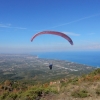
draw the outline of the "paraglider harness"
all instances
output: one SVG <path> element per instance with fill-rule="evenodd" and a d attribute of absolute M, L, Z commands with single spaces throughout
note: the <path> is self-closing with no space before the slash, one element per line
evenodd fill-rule
<path fill-rule="evenodd" d="M 51 71 L 52 69 L 53 64 L 49 64 L 49 67 Z"/>

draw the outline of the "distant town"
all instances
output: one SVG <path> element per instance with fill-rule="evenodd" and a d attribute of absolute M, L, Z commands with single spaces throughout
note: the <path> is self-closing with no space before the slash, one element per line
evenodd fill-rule
<path fill-rule="evenodd" d="M 25 80 L 31 79 L 37 81 L 42 81 L 40 80 L 48 81 L 52 79 L 62 78 L 66 77 L 75 76 L 86 74 L 90 72 L 95 69 L 96 68 L 94 68 L 90 66 L 80 64 L 67 61 L 61 60 L 45 59 L 41 59 L 36 56 L 37 55 L 21 54 L 0 54 L 0 81 L 8 79 L 12 80 L 16 80 L 27 79 Z M 53 65 L 53 67 L 51 71 L 49 68 L 49 64 L 52 63 Z"/>

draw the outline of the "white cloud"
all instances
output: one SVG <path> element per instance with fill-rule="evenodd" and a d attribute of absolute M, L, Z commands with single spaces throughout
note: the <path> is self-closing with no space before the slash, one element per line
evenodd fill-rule
<path fill-rule="evenodd" d="M 3 25 L 5 24 L 0 24 L 0 27 L 7 28 L 8 28 L 12 25 L 11 24 L 7 24 Z"/>
<path fill-rule="evenodd" d="M 52 28 L 56 28 L 62 26 L 63 26 L 77 22 L 81 21 L 82 20 L 88 19 L 93 17 L 100 16 L 100 12 L 99 14 L 95 14 L 90 16 L 82 17 L 84 18 L 76 19 L 76 20 L 65 23 L 51 27 Z"/>
<path fill-rule="evenodd" d="M 28 28 L 18 27 L 12 27 L 11 24 L 0 24 L 0 27 L 3 28 L 9 28 L 22 29 L 26 29 Z"/>
<path fill-rule="evenodd" d="M 96 49 L 94 50 L 100 49 L 100 44 L 95 44 L 97 45 L 93 45 L 87 46 L 89 47 L 87 48 L 92 50 L 93 48 L 93 50 Z"/>
<path fill-rule="evenodd" d="M 70 32 L 62 32 L 65 33 L 67 35 L 78 36 L 79 36 L 81 35 L 76 33 Z"/>
<path fill-rule="evenodd" d="M 90 43 L 88 44 L 76 45 L 75 45 L 73 49 L 82 50 L 100 50 L 100 43 Z"/>
<path fill-rule="evenodd" d="M 88 35 L 94 35 L 96 33 L 88 33 Z"/>
<path fill-rule="evenodd" d="M 18 27 L 9 27 L 11 28 L 22 29 L 26 29 L 28 28 Z"/>

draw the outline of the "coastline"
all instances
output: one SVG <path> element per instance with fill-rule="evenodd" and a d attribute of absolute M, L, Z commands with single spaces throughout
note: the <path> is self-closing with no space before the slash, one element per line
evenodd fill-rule
<path fill-rule="evenodd" d="M 85 51 L 81 52 L 43 52 L 39 53 L 41 52 L 37 53 L 37 58 L 53 59 L 56 60 L 63 60 L 72 62 L 81 64 L 86 65 L 88 65 L 94 67 L 98 67 L 99 69 L 100 65 L 100 51 L 90 51 L 92 52 L 88 51 Z M 34 55 L 34 53 L 30 53 L 33 55 Z"/>

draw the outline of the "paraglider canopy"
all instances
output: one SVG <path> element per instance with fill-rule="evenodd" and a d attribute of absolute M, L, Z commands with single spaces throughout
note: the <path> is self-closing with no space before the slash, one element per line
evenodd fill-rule
<path fill-rule="evenodd" d="M 34 39 L 34 38 L 40 35 L 44 34 L 48 34 L 57 35 L 62 37 L 69 41 L 70 44 L 73 45 L 73 42 L 71 38 L 67 35 L 61 32 L 53 31 L 44 31 L 40 32 L 36 34 L 31 38 L 31 43 Z"/>

